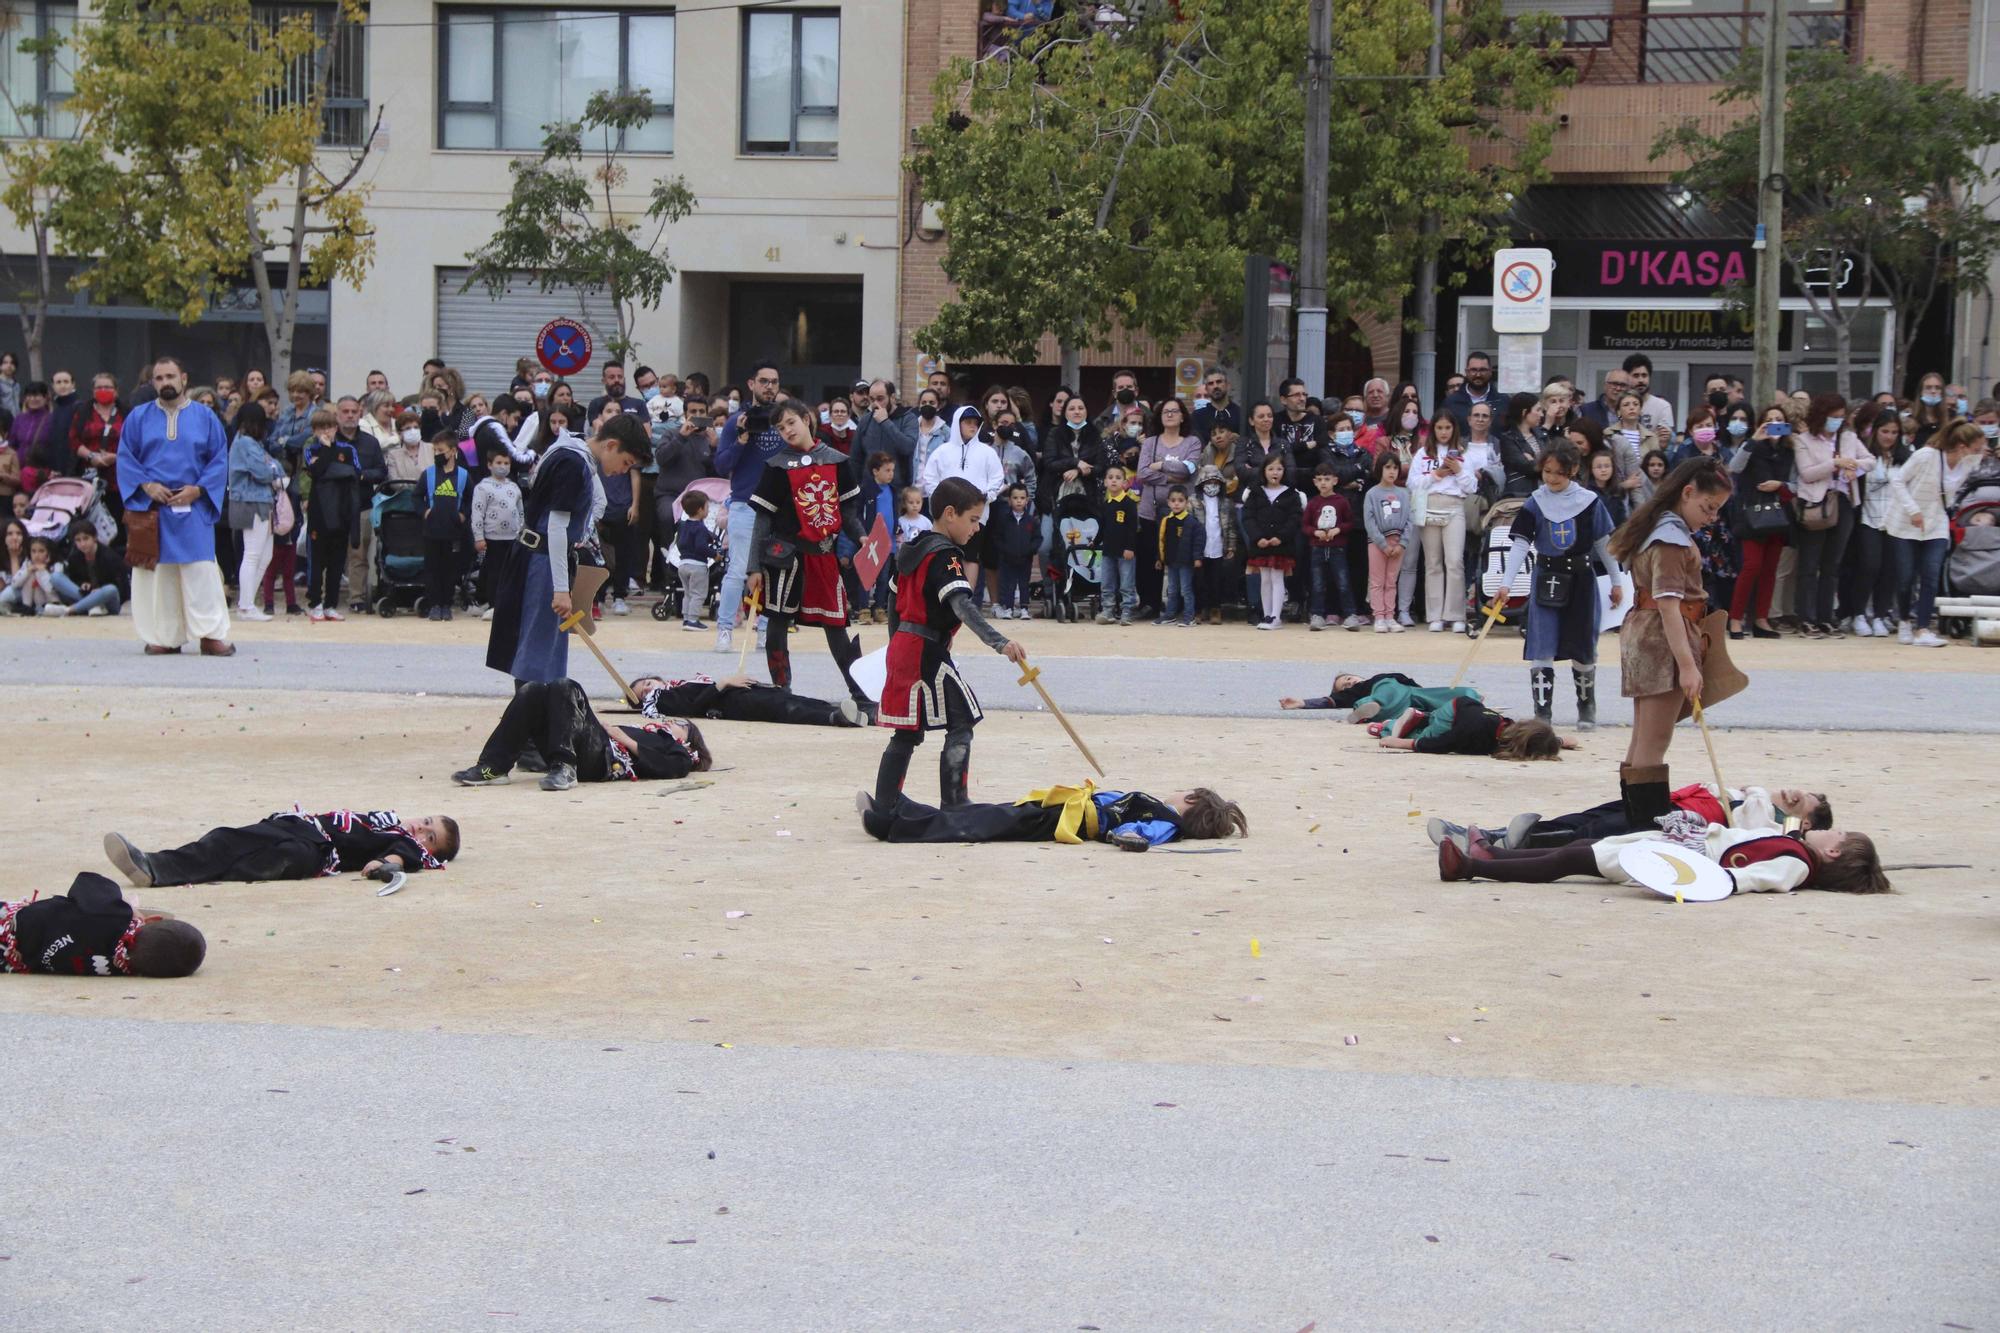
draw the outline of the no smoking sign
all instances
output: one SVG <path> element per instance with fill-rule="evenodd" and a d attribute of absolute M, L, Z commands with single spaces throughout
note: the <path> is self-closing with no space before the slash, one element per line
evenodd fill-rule
<path fill-rule="evenodd" d="M 1494 332 L 1498 334 L 1542 334 L 1547 332 L 1550 319 L 1550 294 L 1553 260 L 1550 250 L 1537 248 L 1511 248 L 1498 251 L 1493 260 L 1494 286 L 1492 318 Z"/>

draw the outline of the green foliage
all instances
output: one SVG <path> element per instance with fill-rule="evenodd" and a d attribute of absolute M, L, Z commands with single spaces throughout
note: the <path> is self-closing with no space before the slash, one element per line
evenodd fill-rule
<path fill-rule="evenodd" d="M 2000 139 L 2000 97 L 1975 95 L 1951 84 L 1921 82 L 1875 65 L 1857 66 L 1839 51 L 1800 50 L 1789 53 L 1786 90 L 1784 258 L 1796 281 L 1837 334 L 1844 370 L 1853 324 L 1862 312 L 1855 297 L 1805 284 L 1807 269 L 1853 267 L 1874 292 L 1887 296 L 1897 313 L 1897 379 L 1905 380 L 1907 352 L 1936 293 L 1954 282 L 1984 288 L 1988 267 L 2000 251 L 2000 221 L 1988 216 L 1977 200 L 1992 175 L 1981 163 L 1981 149 Z M 1691 119 L 1660 134 L 1651 156 L 1687 155 L 1676 182 L 1707 200 L 1757 200 L 1759 122 L 1747 117 L 1711 134 Z M 1720 104 L 1754 104 L 1759 95 L 1760 60 L 1747 58 L 1718 96 Z"/>
<path fill-rule="evenodd" d="M 687 216 L 697 203 L 681 176 L 653 180 L 644 212 L 633 218 L 619 211 L 614 198 L 630 178 L 619 144 L 625 131 L 643 126 L 653 113 L 650 92 L 636 89 L 621 93 L 599 91 L 588 100 L 581 120 L 545 125 L 541 158 L 512 162 L 513 190 L 499 214 L 497 230 L 481 248 L 467 255 L 473 268 L 463 290 L 482 283 L 498 297 L 516 272 L 533 273 L 544 293 L 560 286 L 607 293 L 616 308 L 619 327 L 607 350 L 621 361 L 633 351 L 633 324 L 637 307 L 655 308 L 676 271 L 663 244 L 667 227 Z"/>
<path fill-rule="evenodd" d="M 1243 255 L 1262 251 L 1295 263 L 1299 230 L 1307 11 L 1303 0 L 1184 0 L 1177 6 L 1149 6 L 1133 25 L 1101 32 L 1075 18 L 1039 28 L 1017 51 L 948 67 L 938 82 L 938 107 L 908 165 L 942 209 L 948 238 L 944 268 L 958 292 L 916 339 L 924 350 L 955 357 L 991 353 L 1026 359 L 1045 332 L 1067 347 L 1105 344 L 1115 322 L 1166 341 L 1194 328 L 1213 333 L 1236 318 Z M 1510 195 L 1539 176 L 1549 130 L 1537 121 L 1565 77 L 1551 61 L 1547 23 L 1523 19 L 1504 32 L 1497 0 L 1476 0 L 1447 17 L 1445 77 L 1423 79 L 1431 33 L 1430 7 L 1421 0 L 1341 0 L 1336 4 L 1327 292 L 1335 311 L 1396 313 L 1425 247 L 1485 247 Z M 1495 146 L 1506 168 L 1474 168 L 1475 147 Z M 1420 221 L 1428 209 L 1441 219 L 1435 241 L 1424 241 Z"/>
<path fill-rule="evenodd" d="M 217 285 L 260 275 L 273 243 L 263 218 L 282 209 L 290 212 L 290 296 L 301 268 L 314 283 L 337 279 L 359 285 L 373 260 L 373 240 L 363 214 L 367 188 L 325 174 L 316 155 L 322 114 L 316 97 L 290 101 L 279 95 L 301 63 L 323 72 L 324 48 L 306 14 L 270 26 L 254 20 L 248 0 L 103 0 L 94 21 L 80 28 L 73 108 L 88 119 L 84 143 L 97 159 L 64 167 L 65 196 L 55 211 L 55 228 L 69 253 L 97 256 L 77 285 L 176 310 L 185 323 L 199 319 Z M 277 342 L 277 312 L 267 298 L 267 321 Z M 356 6 L 342 9 L 344 18 L 361 17 Z"/>

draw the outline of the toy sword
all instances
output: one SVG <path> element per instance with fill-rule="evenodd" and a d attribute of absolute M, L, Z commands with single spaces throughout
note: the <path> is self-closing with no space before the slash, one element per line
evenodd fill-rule
<path fill-rule="evenodd" d="M 1480 609 L 1485 621 L 1469 646 L 1457 671 L 1450 683 L 1449 689 L 1458 687 L 1467 673 L 1481 644 L 1495 623 L 1504 618 L 1504 610 L 1507 597 L 1507 590 L 1503 588 L 1490 603 Z"/>
<path fill-rule="evenodd" d="M 1033 686 L 1047 708 L 1092 767 L 1102 777 L 1106 776 L 1105 771 L 1074 727 L 1063 713 L 1040 681 L 1040 669 L 1022 662 L 1023 673 L 1017 684 Z"/>

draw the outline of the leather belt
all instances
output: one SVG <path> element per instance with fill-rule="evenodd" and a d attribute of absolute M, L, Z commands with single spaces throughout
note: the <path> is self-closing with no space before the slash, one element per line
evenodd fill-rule
<path fill-rule="evenodd" d="M 539 549 L 544 545 L 543 535 L 533 529 L 524 528 L 516 540 L 524 548 L 532 551 Z"/>
<path fill-rule="evenodd" d="M 1706 599 L 1682 597 L 1673 600 L 1678 601 L 1682 618 L 1697 624 L 1706 617 Z M 1635 592 L 1634 609 L 1656 609 L 1660 603 L 1648 591 Z"/>
<path fill-rule="evenodd" d="M 905 622 L 898 625 L 896 633 L 908 634 L 930 643 L 939 643 L 943 641 L 943 637 L 940 632 L 930 627 Z"/>

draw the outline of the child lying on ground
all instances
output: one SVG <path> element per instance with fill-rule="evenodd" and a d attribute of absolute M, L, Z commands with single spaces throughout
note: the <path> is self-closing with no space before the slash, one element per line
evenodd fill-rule
<path fill-rule="evenodd" d="M 1828 829 L 1789 835 L 1757 829 L 1734 829 L 1718 824 L 1701 825 L 1695 817 L 1683 814 L 1666 818 L 1666 837 L 1712 859 L 1729 874 L 1736 892 L 1789 892 L 1805 888 L 1858 893 L 1893 892 L 1870 837 Z M 1548 883 L 1573 874 L 1620 884 L 1635 883 L 1618 862 L 1622 847 L 1663 837 L 1656 833 L 1636 833 L 1577 842 L 1552 850 L 1508 850 L 1490 846 L 1482 835 L 1468 835 L 1468 851 L 1449 838 L 1438 846 L 1439 879 L 1446 881 L 1482 879 L 1524 883 Z"/>
<path fill-rule="evenodd" d="M 1427 714 L 1413 708 L 1376 730 L 1381 748 L 1429 754 L 1456 754 L 1488 756 L 1503 760 L 1558 760 L 1563 749 L 1576 748 L 1576 741 L 1559 736 L 1548 722 L 1538 719 L 1516 720 L 1488 708 L 1476 698 L 1458 697 Z"/>
<path fill-rule="evenodd" d="M 628 683 L 640 702 L 640 713 L 654 719 L 700 716 L 718 720 L 843 727 L 860 727 L 866 718 L 851 698 L 835 702 L 798 695 L 752 679 L 746 674 L 714 680 L 702 676 L 686 680 L 670 680 L 660 677 L 640 677 Z"/>
<path fill-rule="evenodd" d="M 1827 796 L 1797 788 L 1764 789 L 1755 787 L 1729 791 L 1731 816 L 1726 819 L 1712 783 L 1695 783 L 1676 789 L 1670 795 L 1677 809 L 1697 814 L 1707 823 L 1730 823 L 1740 829 L 1782 830 L 1795 821 L 1798 827 L 1815 830 L 1831 828 L 1833 820 Z M 1514 816 L 1503 829 L 1481 828 L 1488 843 L 1507 849 L 1550 849 L 1586 839 L 1609 837 L 1633 832 L 1621 801 L 1611 801 L 1576 813 L 1548 818 L 1533 813 Z M 1434 845 L 1453 837 L 1464 851 L 1467 828 L 1433 817 L 1426 828 Z"/>
<path fill-rule="evenodd" d="M 505 785 L 526 747 L 537 744 L 551 768 L 539 781 L 543 791 L 571 790 L 577 782 L 631 781 L 685 778 L 692 771 L 706 771 L 714 761 L 700 730 L 684 717 L 658 717 L 635 726 L 608 726 L 596 716 L 581 685 L 568 679 L 555 683 L 522 683 L 485 744 L 476 765 L 451 775 L 459 786 Z"/>
<path fill-rule="evenodd" d="M 1415 680 L 1399 673 L 1390 672 L 1367 677 L 1346 673 L 1336 675 L 1332 690 L 1327 696 L 1305 699 L 1286 697 L 1279 699 L 1280 707 L 1286 710 L 1306 709 L 1310 710 L 1327 709 L 1352 710 L 1368 699 L 1375 688 L 1382 685 L 1398 685 L 1410 689 L 1420 688 Z M 1358 722 L 1368 719 L 1350 716 L 1349 721 Z"/>
<path fill-rule="evenodd" d="M 393 811 L 307 813 L 296 805 L 292 811 L 275 813 L 250 826 L 217 828 L 179 849 L 145 853 L 116 832 L 105 835 L 105 854 L 133 885 L 141 887 L 231 881 L 299 880 L 388 867 L 413 873 L 425 869 L 441 869 L 461 850 L 458 824 L 444 815 L 404 821 Z"/>
<path fill-rule="evenodd" d="M 127 975 L 163 978 L 191 976 L 205 958 L 205 938 L 193 925 L 127 905 L 113 881 L 88 871 L 77 875 L 65 895 L 0 903 L 0 971 L 68 975 Z"/>
<path fill-rule="evenodd" d="M 1080 787 L 1056 787 L 1035 791 L 1012 805 L 965 803 L 940 810 L 903 798 L 892 818 L 882 815 L 872 795 L 858 791 L 855 802 L 866 831 L 886 842 L 959 842 L 1048 841 L 1073 844 L 1102 840 L 1136 852 L 1179 838 L 1212 839 L 1226 837 L 1232 830 L 1247 837 L 1247 819 L 1240 807 L 1206 788 L 1172 793 L 1163 800 L 1143 792 L 1100 791 L 1088 783 Z"/>

